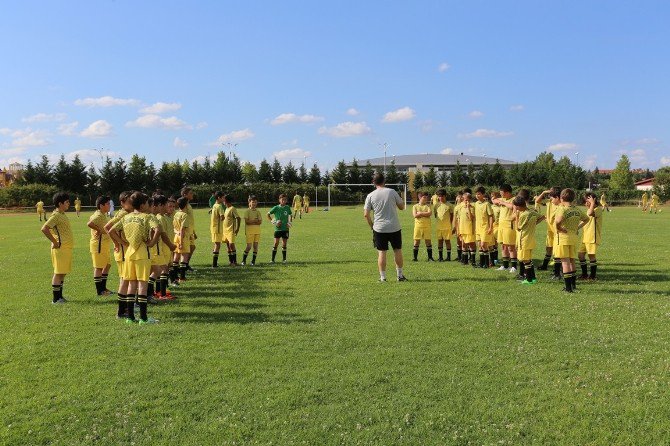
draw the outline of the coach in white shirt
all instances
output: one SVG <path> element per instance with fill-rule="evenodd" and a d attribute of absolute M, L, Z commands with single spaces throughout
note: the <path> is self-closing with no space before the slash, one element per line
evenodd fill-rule
<path fill-rule="evenodd" d="M 389 241 L 393 249 L 398 281 L 406 281 L 403 271 L 402 242 L 401 227 L 397 211 L 406 209 L 404 202 L 395 190 L 385 187 L 385 179 L 383 173 L 375 173 L 373 180 L 376 189 L 365 197 L 364 216 L 373 232 L 373 243 L 378 252 L 378 265 L 380 276 L 380 282 L 386 282 L 386 261 Z M 374 216 L 370 215 L 371 210 Z"/>

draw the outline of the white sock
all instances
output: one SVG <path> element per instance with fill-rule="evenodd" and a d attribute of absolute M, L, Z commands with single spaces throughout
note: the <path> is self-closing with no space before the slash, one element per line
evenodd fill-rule
<path fill-rule="evenodd" d="M 397 275 L 397 277 L 402 277 L 403 275 L 403 269 L 398 267 L 396 267 Z"/>
<path fill-rule="evenodd" d="M 385 271 L 381 271 L 380 274 L 380 279 L 382 280 L 386 280 L 386 273 Z"/>

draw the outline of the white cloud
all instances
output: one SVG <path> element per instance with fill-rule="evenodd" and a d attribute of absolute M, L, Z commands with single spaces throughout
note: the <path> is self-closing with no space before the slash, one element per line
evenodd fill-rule
<path fill-rule="evenodd" d="M 102 96 L 104 97 L 78 99 L 73 103 L 78 106 L 95 107 L 127 106 L 140 106 L 141 102 L 136 99 L 129 99 L 115 98 L 111 96 Z"/>
<path fill-rule="evenodd" d="M 39 122 L 58 122 L 67 119 L 67 115 L 65 113 L 49 114 L 39 113 L 28 117 L 22 118 L 22 122 L 30 123 Z"/>
<path fill-rule="evenodd" d="M 101 158 L 109 157 L 110 159 L 114 159 L 120 156 L 119 152 L 101 149 L 80 149 L 64 154 L 65 159 L 70 161 L 74 159 L 74 157 L 78 155 L 81 161 L 86 165 L 91 164 L 99 165 L 101 162 Z M 59 155 L 49 155 L 50 159 L 58 159 Z"/>
<path fill-rule="evenodd" d="M 105 137 L 111 135 L 112 128 L 111 124 L 104 120 L 97 120 L 89 125 L 89 126 L 80 133 L 80 136 L 84 137 L 97 138 Z"/>
<path fill-rule="evenodd" d="M 6 136 L 12 133 L 12 130 L 9 128 L 0 128 L 0 135 Z"/>
<path fill-rule="evenodd" d="M 472 138 L 495 138 L 511 136 L 514 134 L 510 131 L 499 131 L 488 129 L 478 129 L 472 132 L 464 134 L 457 135 L 461 138 L 469 139 Z"/>
<path fill-rule="evenodd" d="M 348 121 L 329 128 L 325 127 L 321 127 L 318 131 L 319 134 L 327 134 L 334 137 L 348 137 L 362 135 L 370 133 L 371 129 L 366 122 L 354 122 Z"/>
<path fill-rule="evenodd" d="M 475 119 L 480 118 L 484 116 L 484 113 L 478 110 L 473 110 L 467 115 L 471 118 Z"/>
<path fill-rule="evenodd" d="M 310 158 L 311 152 L 304 150 L 300 148 L 294 148 L 292 149 L 287 149 L 272 153 L 274 154 L 272 155 L 280 161 L 285 160 L 298 159 L 302 160 L 305 156 Z"/>
<path fill-rule="evenodd" d="M 290 123 L 309 123 L 320 122 L 324 120 L 324 118 L 319 116 L 311 115 L 297 115 L 293 113 L 283 113 L 274 118 L 271 122 L 272 125 L 280 125 Z"/>
<path fill-rule="evenodd" d="M 420 128 L 423 133 L 427 133 L 432 131 L 436 124 L 433 120 L 426 120 L 420 123 Z"/>
<path fill-rule="evenodd" d="M 17 148 L 1 149 L 0 150 L 0 156 L 14 155 L 18 155 L 24 153 L 27 149 L 24 147 L 15 147 Z"/>
<path fill-rule="evenodd" d="M 634 149 L 636 150 L 631 150 L 629 153 L 629 157 L 632 163 L 645 164 L 646 164 L 647 160 L 647 155 L 645 150 L 643 149 Z"/>
<path fill-rule="evenodd" d="M 438 71 L 441 73 L 445 72 L 451 68 L 451 67 L 448 63 L 444 62 L 438 66 Z"/>
<path fill-rule="evenodd" d="M 207 127 L 208 127 L 208 123 L 203 121 L 196 124 L 196 129 L 198 130 L 203 129 Z"/>
<path fill-rule="evenodd" d="M 58 127 L 58 133 L 61 135 L 68 136 L 72 136 L 76 135 L 76 130 L 79 124 L 78 121 L 74 121 L 74 122 L 62 124 Z"/>
<path fill-rule="evenodd" d="M 454 149 L 452 148 L 446 148 L 440 151 L 442 152 L 439 153 L 447 155 L 454 154 Z"/>
<path fill-rule="evenodd" d="M 570 151 L 574 150 L 578 148 L 578 145 L 574 143 L 558 143 L 549 146 L 545 149 L 549 152 L 561 152 Z"/>
<path fill-rule="evenodd" d="M 415 111 L 411 108 L 407 106 L 387 113 L 383 116 L 382 122 L 386 123 L 399 122 L 410 120 L 415 117 Z"/>
<path fill-rule="evenodd" d="M 170 130 L 186 129 L 191 130 L 192 126 L 174 116 L 165 118 L 155 114 L 148 114 L 137 118 L 136 120 L 127 122 L 126 127 L 153 128 L 172 129 Z"/>
<path fill-rule="evenodd" d="M 216 146 L 230 142 L 235 142 L 249 139 L 254 137 L 255 135 L 251 130 L 247 128 L 248 129 L 239 130 L 231 132 L 227 134 L 223 134 L 218 137 L 216 141 L 209 144 L 211 146 Z"/>
<path fill-rule="evenodd" d="M 48 139 L 49 133 L 44 131 L 34 131 L 28 128 L 24 130 L 15 130 L 12 134 L 13 140 L 11 145 L 18 147 L 37 147 L 49 145 L 52 142 Z"/>
<path fill-rule="evenodd" d="M 670 165 L 670 157 L 662 157 L 660 160 L 661 165 L 666 166 Z"/>
<path fill-rule="evenodd" d="M 188 143 L 184 140 L 176 136 L 173 142 L 173 146 L 179 148 L 183 148 L 188 147 Z"/>
<path fill-rule="evenodd" d="M 525 109 L 524 105 L 519 104 L 517 105 L 513 105 L 510 107 L 510 111 L 515 112 L 519 112 L 524 110 Z"/>
<path fill-rule="evenodd" d="M 21 157 L 13 156 L 15 157 L 4 158 L 0 158 L 0 166 L 8 166 L 11 164 L 15 163 L 26 164 L 27 160 Z"/>
<path fill-rule="evenodd" d="M 157 102 L 150 106 L 140 109 L 139 113 L 148 114 L 161 114 L 169 112 L 177 111 L 181 108 L 181 104 L 177 103 L 171 103 Z"/>
<path fill-rule="evenodd" d="M 360 112 L 355 108 L 350 108 L 345 112 L 349 115 L 352 116 L 356 116 L 360 114 Z"/>
<path fill-rule="evenodd" d="M 205 155 L 200 155 L 195 157 L 190 160 L 190 163 L 197 162 L 201 165 L 207 160 L 207 156 Z"/>

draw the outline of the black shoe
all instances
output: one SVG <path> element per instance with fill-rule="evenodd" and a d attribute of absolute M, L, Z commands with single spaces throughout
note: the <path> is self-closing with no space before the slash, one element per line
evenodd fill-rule
<path fill-rule="evenodd" d="M 403 275 L 404 276 L 400 276 L 397 278 L 398 282 L 402 282 L 407 281 L 409 280 Z"/>
<path fill-rule="evenodd" d="M 419 259 L 415 258 L 411 261 L 417 262 L 418 260 Z"/>

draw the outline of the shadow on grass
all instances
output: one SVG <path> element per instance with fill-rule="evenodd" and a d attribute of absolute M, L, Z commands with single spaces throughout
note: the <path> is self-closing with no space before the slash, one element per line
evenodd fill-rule
<path fill-rule="evenodd" d="M 242 312 L 220 311 L 199 312 L 191 311 L 179 310 L 170 313 L 169 317 L 171 321 L 180 322 L 189 322 L 214 324 L 221 323 L 246 324 L 259 323 L 284 324 L 310 324 L 317 321 L 311 318 L 305 318 L 296 313 L 278 313 L 271 315 L 261 312 Z"/>

